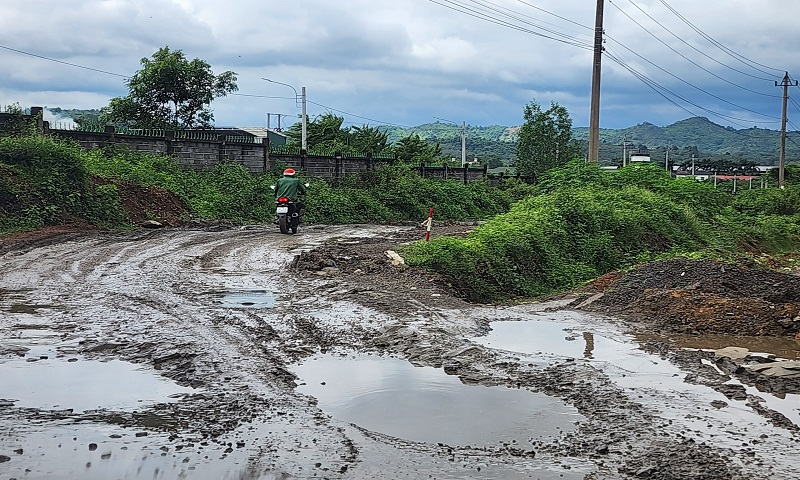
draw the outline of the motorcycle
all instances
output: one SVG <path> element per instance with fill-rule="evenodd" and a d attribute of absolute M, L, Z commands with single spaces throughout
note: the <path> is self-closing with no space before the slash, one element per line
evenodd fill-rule
<path fill-rule="evenodd" d="M 276 218 L 275 222 L 279 227 L 282 234 L 287 234 L 290 230 L 292 234 L 296 234 L 299 226 L 301 213 L 298 204 L 286 197 L 281 197 L 276 200 Z M 270 188 L 274 190 L 276 186 L 271 184 Z M 304 186 L 309 187 L 309 183 L 305 183 Z"/>
<path fill-rule="evenodd" d="M 291 233 L 296 234 L 298 229 L 300 216 L 295 203 L 286 197 L 281 197 L 276 200 L 277 205 L 276 210 L 277 223 L 280 229 L 281 233 L 286 234 L 291 230 Z"/>

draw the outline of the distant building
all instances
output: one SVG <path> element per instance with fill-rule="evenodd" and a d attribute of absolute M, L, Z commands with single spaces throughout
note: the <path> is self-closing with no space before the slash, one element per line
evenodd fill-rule
<path fill-rule="evenodd" d="M 629 159 L 629 163 L 637 163 L 650 162 L 651 158 L 649 153 L 632 153 Z"/>

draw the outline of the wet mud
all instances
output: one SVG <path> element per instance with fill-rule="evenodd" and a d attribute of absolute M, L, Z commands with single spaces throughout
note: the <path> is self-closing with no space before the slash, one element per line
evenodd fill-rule
<path fill-rule="evenodd" d="M 306 227 L 297 235 L 282 235 L 272 228 L 216 225 L 121 233 L 75 232 L 3 246 L 0 257 L 0 478 L 262 479 L 293 478 L 686 479 L 749 479 L 800 478 L 800 391 L 793 373 L 793 280 L 758 295 L 783 313 L 763 315 L 737 333 L 771 341 L 740 343 L 725 328 L 655 329 L 667 316 L 645 321 L 629 314 L 645 312 L 645 287 L 629 287 L 616 303 L 610 281 L 604 288 L 541 304 L 507 306 L 475 305 L 453 295 L 435 275 L 392 264 L 385 252 L 424 235 L 419 229 L 404 227 Z M 701 332 L 716 335 L 713 345 L 689 344 L 680 334 L 697 338 Z M 450 225 L 451 233 L 464 234 L 470 225 Z M 728 318 L 700 325 L 737 324 Z M 698 282 L 658 287 L 677 290 Z M 705 292 L 722 299 L 726 289 Z M 638 303 L 623 300 L 637 292 Z"/>

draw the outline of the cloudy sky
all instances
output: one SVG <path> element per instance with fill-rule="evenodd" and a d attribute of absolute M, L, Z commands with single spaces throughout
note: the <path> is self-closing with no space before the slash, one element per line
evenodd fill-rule
<path fill-rule="evenodd" d="M 139 69 L 139 61 L 165 45 L 209 62 L 216 73 L 231 70 L 238 74 L 239 91 L 212 104 L 218 126 L 265 126 L 267 113 L 284 114 L 283 126 L 295 122 L 300 111 L 290 86 L 266 82 L 263 77 L 306 90 L 310 117 L 330 111 L 344 117 L 346 125 L 383 124 L 411 126 L 443 119 L 460 125 L 520 125 L 524 105 L 533 100 L 546 107 L 554 101 L 568 108 L 575 126 L 588 126 L 592 69 L 592 49 L 596 2 L 592 0 L 275 0 L 1 0 L 0 11 L 0 108 L 13 103 L 68 108 L 101 108 L 111 97 L 126 95 L 125 77 Z M 782 88 L 774 86 L 786 71 L 800 79 L 800 2 L 785 0 L 605 0 L 605 53 L 603 58 L 600 124 L 604 128 L 621 128 L 645 122 L 663 126 L 693 116 L 704 116 L 717 123 L 742 128 L 780 129 Z M 800 130 L 800 87 L 790 87 L 789 130 Z"/>

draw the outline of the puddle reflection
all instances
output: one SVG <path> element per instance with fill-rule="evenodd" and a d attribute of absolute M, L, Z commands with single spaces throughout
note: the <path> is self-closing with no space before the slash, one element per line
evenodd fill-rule
<path fill-rule="evenodd" d="M 557 399 L 528 391 L 498 387 L 471 386 L 463 384 L 456 376 L 447 375 L 441 370 L 428 367 L 415 367 L 403 359 L 361 355 L 342 357 L 320 355 L 294 367 L 294 371 L 306 384 L 298 387 L 299 392 L 318 398 L 320 408 L 336 418 L 376 432 L 414 441 L 455 445 L 488 445 L 502 442 L 517 443 L 523 448 L 531 448 L 530 440 L 559 434 L 574 429 L 574 422 L 583 418 L 574 408 Z"/>
<path fill-rule="evenodd" d="M 277 300 L 277 296 L 274 292 L 266 290 L 241 290 L 235 291 L 225 292 L 219 295 L 219 300 L 216 302 L 223 307 L 230 308 L 270 308 L 274 306 Z"/>

